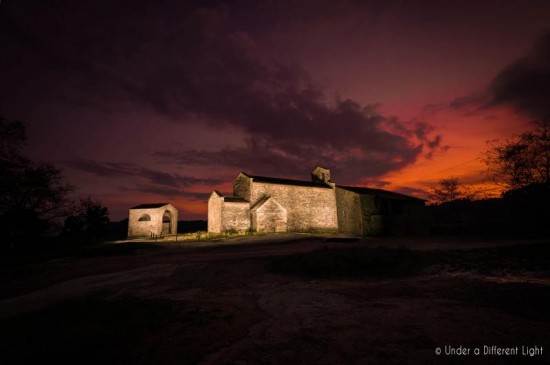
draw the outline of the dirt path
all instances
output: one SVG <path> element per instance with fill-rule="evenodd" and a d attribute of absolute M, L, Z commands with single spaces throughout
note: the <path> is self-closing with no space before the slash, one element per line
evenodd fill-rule
<path fill-rule="evenodd" d="M 440 363 L 443 358 L 435 355 L 435 348 L 447 345 L 474 347 L 488 345 L 510 346 L 535 345 L 550 348 L 550 288 L 541 273 L 532 273 L 538 281 L 529 282 L 494 272 L 447 271 L 444 267 L 436 267 L 419 275 L 390 278 L 348 277 L 333 278 L 305 277 L 275 273 L 269 267 L 274 257 L 310 252 L 325 247 L 332 249 L 352 247 L 409 247 L 420 252 L 450 251 L 523 245 L 528 249 L 536 240 L 458 238 L 349 240 L 345 237 L 282 235 L 275 240 L 265 237 L 229 240 L 224 242 L 167 244 L 158 249 L 142 249 L 127 255 L 106 257 L 64 258 L 3 269 L 0 308 L 1 356 L 7 357 L 5 363 L 13 362 L 15 356 L 24 362 L 52 359 L 71 360 L 80 355 L 85 363 L 250 364 L 395 364 Z M 542 363 L 550 363 L 549 351 L 533 359 L 522 357 L 487 357 L 445 358 L 446 361 L 461 363 L 520 363 L 526 360 Z"/>

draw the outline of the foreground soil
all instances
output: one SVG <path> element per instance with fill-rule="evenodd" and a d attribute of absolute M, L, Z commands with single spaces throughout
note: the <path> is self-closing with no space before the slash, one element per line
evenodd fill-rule
<path fill-rule="evenodd" d="M 71 255 L 46 261 L 7 263 L 0 268 L 0 363 L 68 362 L 90 364 L 128 363 L 145 364 L 470 364 L 549 364 L 550 357 L 550 241 L 538 240 L 470 238 L 354 239 L 338 236 L 285 235 L 269 237 L 242 238 L 219 242 L 169 243 L 129 242 L 92 247 Z M 518 348 L 517 355 L 484 354 L 485 347 Z M 466 355 L 445 355 L 446 346 L 471 350 Z M 478 347 L 481 355 L 473 354 Z"/>

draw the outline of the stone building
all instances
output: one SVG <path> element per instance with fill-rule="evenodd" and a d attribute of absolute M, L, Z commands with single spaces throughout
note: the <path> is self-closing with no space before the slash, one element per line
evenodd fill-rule
<path fill-rule="evenodd" d="M 208 231 L 212 233 L 239 232 L 336 232 L 366 235 L 413 233 L 423 230 L 424 226 L 423 216 L 424 200 L 379 189 L 343 186 L 337 185 L 331 181 L 330 170 L 322 167 L 316 167 L 311 174 L 311 181 L 303 181 L 249 175 L 241 171 L 233 183 L 233 196 L 224 196 L 215 190 L 211 195 L 208 202 Z"/>
<path fill-rule="evenodd" d="M 169 203 L 156 203 L 154 204 L 142 204 L 129 209 L 128 233 L 128 237 L 151 237 L 152 235 L 159 236 L 173 235 L 177 233 L 178 213 L 177 209 Z"/>

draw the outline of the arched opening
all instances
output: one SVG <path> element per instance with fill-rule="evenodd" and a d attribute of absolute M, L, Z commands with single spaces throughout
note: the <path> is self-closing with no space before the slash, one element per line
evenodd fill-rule
<path fill-rule="evenodd" d="M 167 211 L 164 212 L 162 219 L 162 233 L 163 235 L 167 235 L 171 233 L 172 217 L 172 216 L 171 212 L 167 210 Z"/>
<path fill-rule="evenodd" d="M 150 215 L 146 214 L 142 214 L 139 218 L 138 221 L 142 222 L 143 221 L 151 221 L 151 219 Z"/>

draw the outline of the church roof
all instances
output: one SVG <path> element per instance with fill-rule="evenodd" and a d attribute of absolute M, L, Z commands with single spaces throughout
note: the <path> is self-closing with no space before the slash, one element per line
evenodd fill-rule
<path fill-rule="evenodd" d="M 256 210 L 262 206 L 265 202 L 271 198 L 271 196 L 264 196 L 254 204 L 251 208 L 251 210 Z"/>
<path fill-rule="evenodd" d="M 388 198 L 415 201 L 424 201 L 426 200 L 386 190 L 363 187 L 357 187 L 336 185 L 336 187 L 364 195 L 373 195 Z M 254 182 L 285 185 L 301 186 L 332 189 L 332 187 L 327 184 L 318 183 L 310 181 L 295 180 L 252 175 L 242 172 L 246 176 L 253 179 Z M 227 198 L 225 198 L 226 202 Z"/>
<path fill-rule="evenodd" d="M 245 199 L 240 197 L 232 196 L 227 196 L 229 197 L 224 197 L 224 202 L 249 202 Z"/>
<path fill-rule="evenodd" d="M 266 202 L 271 201 L 275 203 L 279 208 L 279 209 L 285 211 L 286 213 L 286 210 L 276 199 L 271 196 L 264 196 L 254 204 L 251 208 L 252 211 L 256 211 L 262 208 Z"/>
<path fill-rule="evenodd" d="M 409 200 L 422 201 L 426 200 L 422 199 L 402 194 L 385 190 L 372 188 L 362 187 L 357 187 L 343 186 L 337 185 L 337 187 L 346 190 L 354 192 L 359 194 L 366 195 L 373 195 L 387 198 L 396 199 Z"/>
<path fill-rule="evenodd" d="M 222 200 L 225 202 L 248 202 L 248 201 L 241 197 L 235 196 L 224 196 L 223 194 L 216 190 L 215 190 L 212 192 L 216 194 L 220 197 L 224 199 Z"/>
<path fill-rule="evenodd" d="M 331 189 L 330 185 L 326 185 L 309 181 L 286 179 L 277 178 L 260 176 L 254 175 L 250 175 L 243 172 L 243 174 L 251 178 L 256 182 L 284 185 L 303 186 L 309 187 L 326 188 Z"/>
<path fill-rule="evenodd" d="M 133 207 L 129 209 L 144 209 L 159 208 L 169 204 L 170 203 L 151 203 L 147 204 L 143 204 Z"/>

